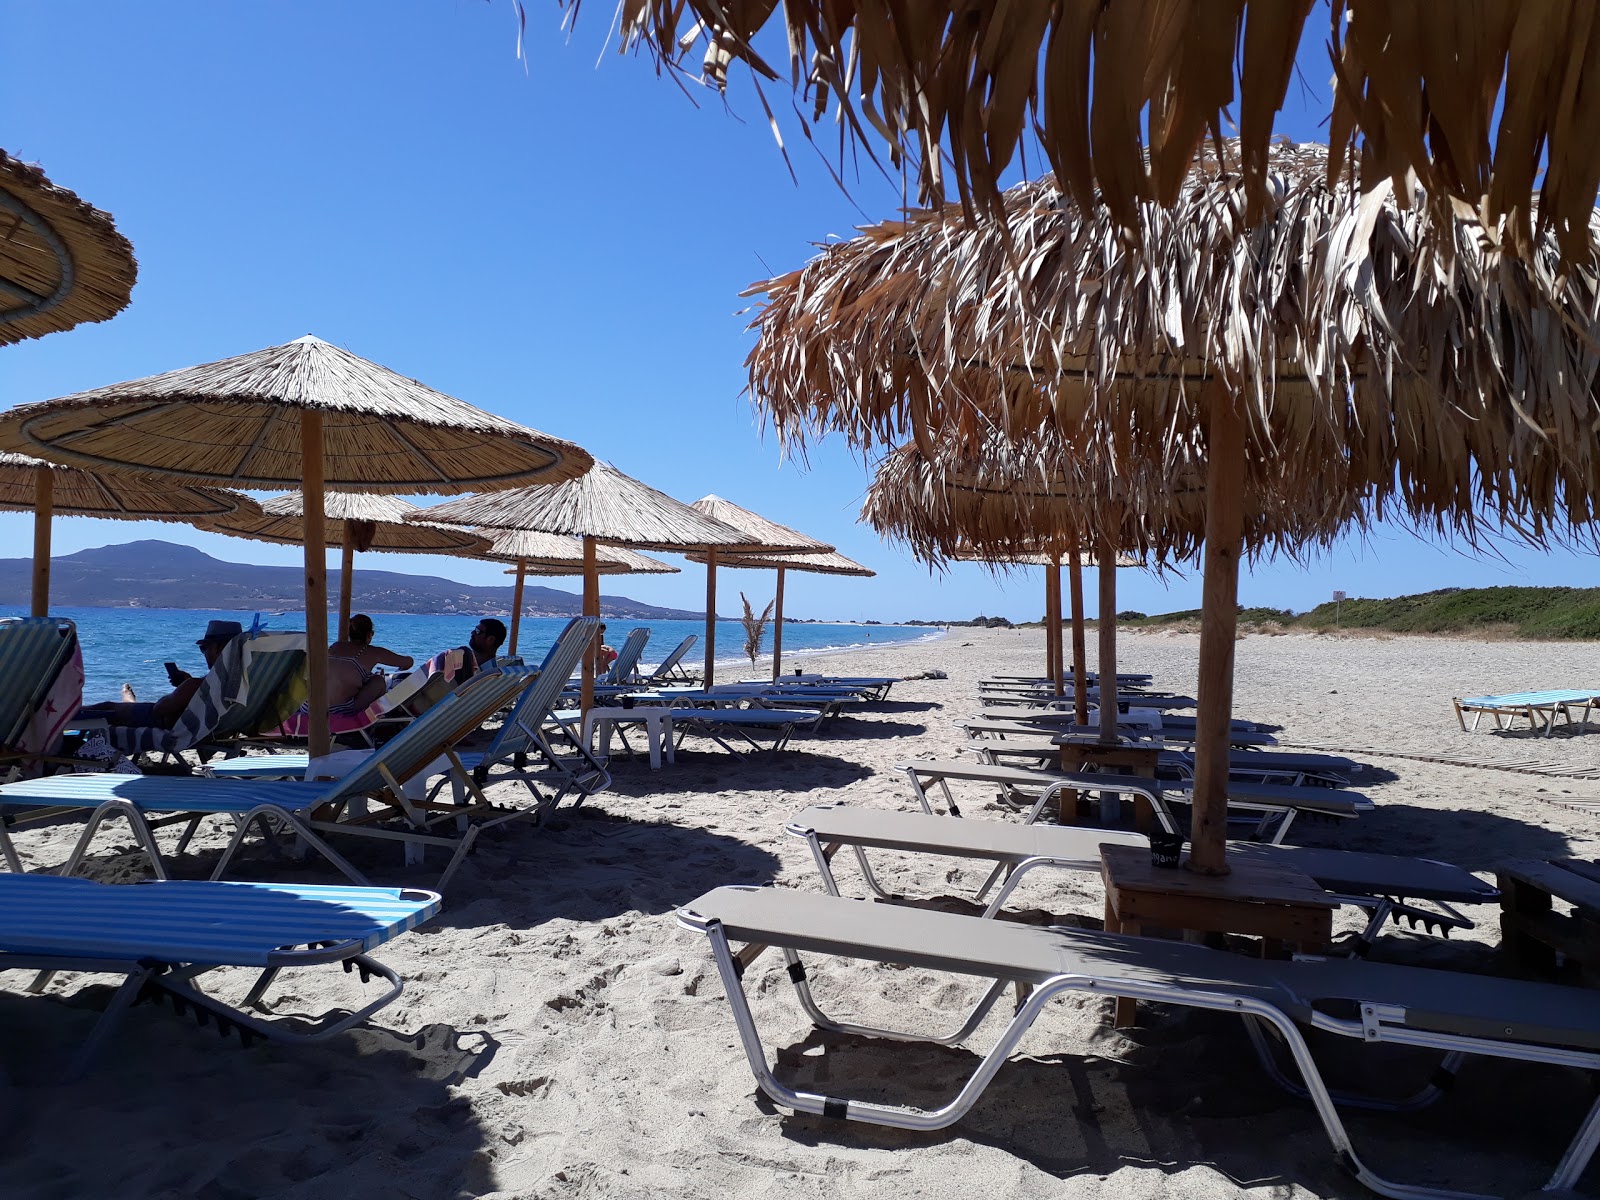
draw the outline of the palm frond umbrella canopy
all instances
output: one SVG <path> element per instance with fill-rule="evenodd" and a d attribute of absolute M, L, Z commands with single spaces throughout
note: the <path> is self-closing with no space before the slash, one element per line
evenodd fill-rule
<path fill-rule="evenodd" d="M 599 544 L 671 551 L 755 549 L 756 539 L 705 515 L 605 463 L 597 462 L 589 473 L 561 484 L 470 497 L 430 507 L 423 514 L 428 521 L 491 529 L 526 530 L 581 538 L 586 562 L 595 563 Z M 584 615 L 599 615 L 598 572 L 590 568 L 584 572 Z M 591 708 L 595 659 L 592 653 L 584 659 L 582 708 Z"/>
<path fill-rule="evenodd" d="M 776 587 L 773 647 L 772 679 L 776 680 L 781 675 L 786 572 L 791 570 L 828 575 L 869 578 L 876 576 L 876 572 L 835 551 L 827 552 L 779 554 L 724 554 L 717 559 L 721 566 L 730 569 L 770 569 L 776 571 Z M 690 561 L 709 562 L 709 556 L 698 554 L 688 554 Z"/>
<path fill-rule="evenodd" d="M 33 616 L 44 616 L 48 613 L 52 517 L 56 515 L 195 523 L 226 516 L 258 514 L 257 504 L 247 495 L 222 489 L 198 487 L 175 487 L 128 472 L 93 472 L 52 463 L 22 455 L 0 452 L 0 509 L 35 513 L 31 610 Z"/>
<path fill-rule="evenodd" d="M 105 321 L 127 306 L 138 273 L 131 243 L 116 229 L 111 216 L 89 205 L 72 192 L 52 183 L 40 168 L 26 164 L 0 151 L 0 346 L 72 328 L 80 323 Z"/>
<path fill-rule="evenodd" d="M 703 515 L 719 521 L 747 535 L 752 541 L 743 554 L 824 554 L 834 552 L 835 548 L 715 495 L 708 495 L 693 503 L 692 507 Z M 716 574 L 719 556 L 715 547 L 708 549 L 702 558 L 707 572 L 707 608 L 703 676 L 703 686 L 709 688 L 714 682 Z M 779 593 L 776 604 L 781 629 L 783 571 L 778 576 Z M 782 647 L 775 647 L 775 674 L 778 650 Z"/>
<path fill-rule="evenodd" d="M 915 215 L 826 250 L 805 269 L 767 282 L 749 365 L 754 396 L 788 440 L 837 429 L 862 447 L 909 437 L 929 446 L 941 435 L 976 447 L 993 427 L 1014 440 L 1052 428 L 1066 441 L 1104 444 L 1112 462 L 1175 465 L 1197 445 L 1205 452 L 1205 596 L 1193 859 L 1201 870 L 1224 870 L 1223 831 L 1237 580 L 1245 497 L 1252 489 L 1394 510 L 1439 531 L 1476 531 L 1487 513 L 1537 539 L 1590 526 L 1600 490 L 1600 442 L 1593 438 L 1600 323 L 1595 263 L 1561 272 L 1553 238 L 1519 261 L 1490 251 L 1481 225 L 1462 217 L 1441 228 L 1417 195 L 1403 209 L 1383 186 L 1363 198 L 1328 184 L 1325 149 L 1280 144 L 1269 155 L 1272 204 L 1262 220 L 1251 224 L 1235 142 L 1186 175 L 1176 209 L 1141 206 L 1138 253 L 1104 210 L 1082 211 L 1046 182 L 1008 192 L 1004 221 L 973 228 L 951 209 Z"/>
<path fill-rule="evenodd" d="M 327 751 L 326 689 L 325 489 L 387 493 L 455 492 L 566 480 L 587 470 L 593 461 L 586 450 L 485 412 L 314 337 L 303 337 L 286 345 L 0 412 L 0 447 L 76 466 L 135 469 L 172 482 L 226 484 L 258 489 L 297 488 L 304 497 L 310 700 L 310 750 L 314 756 Z"/>
<path fill-rule="evenodd" d="M 584 557 L 582 539 L 522 530 L 483 530 L 490 539 L 489 549 L 472 556 L 516 564 L 507 574 L 516 575 L 507 653 L 514 656 L 518 649 L 525 582 L 528 575 L 552 577 L 584 574 Z M 596 573 L 600 575 L 679 573 L 680 568 L 639 553 L 616 547 L 604 547 L 596 551 Z"/>
<path fill-rule="evenodd" d="M 1314 0 L 1237 0 L 1224 4 L 1177 4 L 1164 0 L 1119 0 L 1114 4 L 1011 4 L 1001 0 L 929 0 L 910 7 L 846 0 L 688 0 L 624 6 L 620 42 L 675 67 L 703 52 L 702 79 L 722 89 L 734 60 L 745 62 L 760 85 L 788 77 L 820 121 L 831 107 L 843 141 L 887 151 L 892 165 L 915 164 L 923 203 L 943 201 L 951 177 L 963 201 L 993 212 L 1009 207 L 997 183 L 1028 142 L 1036 142 L 1069 195 L 1086 208 L 1099 201 L 1126 232 L 1142 233 L 1149 203 L 1180 207 L 1191 158 L 1216 131 L 1236 124 L 1241 134 L 1241 208 L 1251 225 L 1276 206 L 1271 142 Z M 1532 227 L 1556 231 L 1569 262 L 1586 259 L 1592 241 L 1589 213 L 1600 185 L 1600 158 L 1586 114 L 1600 83 L 1600 26 L 1587 7 L 1492 0 L 1467 5 L 1458 0 L 1334 0 L 1325 7 L 1333 91 L 1328 123 L 1335 152 L 1320 168 L 1327 180 L 1358 174 L 1363 191 L 1419 180 L 1436 215 L 1448 217 L 1453 203 L 1475 211 L 1519 254 L 1533 251 Z M 767 43 L 789 46 L 788 64 L 769 64 L 755 47 Z"/>
<path fill-rule="evenodd" d="M 335 628 L 338 638 L 346 638 L 352 606 L 354 554 L 358 551 L 413 553 L 467 554 L 488 549 L 488 541 L 463 530 L 406 522 L 406 515 L 419 511 L 418 507 L 395 496 L 344 492 L 324 493 L 324 536 L 327 545 L 341 547 L 341 570 L 338 616 Z M 262 500 L 259 513 L 237 513 L 205 522 L 203 527 L 211 531 L 281 544 L 302 545 L 305 539 L 304 500 L 299 494 L 291 493 Z"/>

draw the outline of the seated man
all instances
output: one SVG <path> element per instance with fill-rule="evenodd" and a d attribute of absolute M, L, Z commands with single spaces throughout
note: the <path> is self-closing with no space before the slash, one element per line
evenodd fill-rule
<path fill-rule="evenodd" d="M 473 630 L 466 645 L 458 648 L 462 665 L 452 671 L 435 675 L 405 704 L 406 710 L 415 715 L 419 715 L 478 672 L 495 667 L 497 652 L 505 640 L 507 633 L 505 625 L 496 618 L 483 618 Z"/>
<path fill-rule="evenodd" d="M 99 703 L 83 707 L 78 714 L 79 719 L 98 719 L 115 726 L 172 728 L 203 683 L 204 676 L 196 677 L 177 669 L 174 664 L 168 664 L 169 679 L 173 685 L 173 691 L 155 702 L 142 702 L 132 699 L 132 689 L 124 685 L 124 701 Z M 242 634 L 243 628 L 238 621 L 210 620 L 203 637 L 196 642 L 209 669 L 214 666 L 223 649 L 234 638 Z"/>

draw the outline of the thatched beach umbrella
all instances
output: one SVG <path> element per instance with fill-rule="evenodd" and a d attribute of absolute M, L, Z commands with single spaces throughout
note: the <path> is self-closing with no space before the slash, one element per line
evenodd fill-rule
<path fill-rule="evenodd" d="M 136 469 L 176 483 L 218 483 L 258 489 L 298 488 L 305 499 L 305 559 L 311 754 L 327 751 L 325 541 L 324 488 L 392 493 L 455 492 L 567 479 L 588 469 L 593 460 L 580 447 L 496 417 L 312 336 L 286 345 L 0 412 L 0 446 L 72 465 Z"/>
<path fill-rule="evenodd" d="M 775 681 L 781 673 L 785 583 L 786 572 L 792 570 L 841 576 L 874 577 L 876 572 L 835 551 L 823 553 L 765 554 L 730 553 L 719 557 L 720 566 L 732 569 L 771 569 L 776 571 L 775 620 L 774 628 L 772 677 Z M 708 555 L 688 554 L 688 558 L 697 562 L 709 562 Z"/>
<path fill-rule="evenodd" d="M 597 462 L 589 473 L 565 483 L 471 497 L 431 507 L 423 513 L 426 520 L 472 527 L 543 532 L 581 538 L 587 568 L 584 573 L 584 614 L 599 616 L 597 545 L 604 544 L 671 551 L 704 550 L 734 550 L 755 545 L 753 538 L 703 514 L 605 463 Z M 595 654 L 585 655 L 581 704 L 585 711 L 592 706 Z"/>
<path fill-rule="evenodd" d="M 48 615 L 52 516 L 57 515 L 196 523 L 225 516 L 258 514 L 256 502 L 243 494 L 215 488 L 170 486 L 132 473 L 107 471 L 95 472 L 50 463 L 23 455 L 0 452 L 0 509 L 35 513 L 31 610 L 33 617 Z"/>
<path fill-rule="evenodd" d="M 324 536 L 327 545 L 341 547 L 341 577 L 336 635 L 341 640 L 347 637 L 352 604 L 354 556 L 356 552 L 467 554 L 488 549 L 488 540 L 459 529 L 408 522 L 405 517 L 420 510 L 414 505 L 395 496 L 331 491 L 324 495 Z M 303 545 L 305 540 L 304 503 L 302 495 L 291 493 L 261 501 L 259 514 L 237 513 L 206 522 L 204 528 L 216 532 L 282 544 Z"/>
<path fill-rule="evenodd" d="M 1179 207 L 1191 159 L 1207 139 L 1238 123 L 1244 209 L 1251 224 L 1275 205 L 1271 142 L 1313 0 L 1243 0 L 1196 4 L 1149 0 L 1072 4 L 1013 4 L 998 0 L 924 0 L 910 7 L 841 0 L 683 0 L 677 3 L 632 3 L 622 8 L 621 43 L 675 66 L 703 52 L 703 80 L 721 89 L 734 59 L 746 63 L 760 84 L 789 78 L 820 121 L 832 106 L 843 139 L 888 150 L 892 166 L 915 162 L 924 203 L 944 199 L 948 172 L 962 198 L 993 212 L 1003 207 L 998 182 L 1018 154 L 1037 144 L 1067 192 L 1083 207 L 1102 202 L 1125 232 L 1142 233 L 1148 203 Z M 1570 262 L 1586 258 L 1591 242 L 1589 211 L 1600 188 L 1600 155 L 1588 117 L 1600 85 L 1600 23 L 1590 5 L 1518 0 L 1333 0 L 1327 7 L 1327 46 L 1334 86 L 1328 125 L 1336 153 L 1319 168 L 1327 179 L 1359 173 L 1362 190 L 1419 179 L 1437 216 L 1448 216 L 1453 200 L 1476 212 L 1520 254 L 1532 250 L 1531 224 L 1557 232 Z M 789 63 L 768 65 L 757 45 L 788 46 Z"/>
<path fill-rule="evenodd" d="M 691 505 L 696 511 L 746 534 L 750 539 L 749 547 L 737 553 L 747 554 L 825 554 L 834 552 L 834 547 L 770 520 L 713 494 L 703 497 Z M 702 559 L 707 571 L 707 610 L 704 655 L 703 686 L 709 688 L 713 683 L 715 648 L 715 604 L 718 557 L 717 548 L 708 548 Z M 779 586 L 783 577 L 780 571 Z"/>
<path fill-rule="evenodd" d="M 105 321 L 127 306 L 138 271 L 131 244 L 117 230 L 110 216 L 86 203 L 73 193 L 52 183 L 38 167 L 28 165 L 0 151 L 0 346 L 68 329 L 81 323 Z"/>
<path fill-rule="evenodd" d="M 484 530 L 491 540 L 488 549 L 471 556 L 516 564 L 506 573 L 516 576 L 507 653 L 515 656 L 518 648 L 526 576 L 554 577 L 583 575 L 585 564 L 582 539 L 522 530 Z M 596 550 L 596 571 L 597 575 L 679 573 L 681 569 L 649 556 L 617 547 L 603 547 Z"/>
<path fill-rule="evenodd" d="M 753 392 L 786 438 L 838 429 L 862 446 L 909 436 L 926 445 L 943 435 L 976 447 L 993 427 L 1014 440 L 1051 428 L 1067 443 L 1099 447 L 1109 462 L 1166 468 L 1203 452 L 1205 569 L 1194 841 L 1198 869 L 1221 870 L 1237 580 L 1248 493 L 1280 494 L 1332 512 L 1359 500 L 1376 516 L 1393 509 L 1437 530 L 1473 532 L 1489 513 L 1536 539 L 1591 523 L 1600 491 L 1600 442 L 1593 438 L 1600 345 L 1600 292 L 1594 264 L 1560 273 L 1558 248 L 1548 239 L 1523 261 L 1489 251 L 1481 228 L 1465 217 L 1441 228 L 1415 195 L 1404 209 L 1383 188 L 1362 199 L 1326 184 L 1327 154 L 1321 147 L 1278 145 L 1270 156 L 1273 205 L 1262 222 L 1250 223 L 1233 144 L 1192 168 L 1175 211 L 1141 207 L 1138 253 L 1104 210 L 1083 211 L 1045 183 L 1008 192 L 1005 222 L 974 229 L 951 209 L 916 215 L 828 249 L 806 269 L 768 282 L 750 362 Z M 1121 519 L 1093 532 L 1114 541 Z M 1448 267 L 1434 249 L 1449 245 Z"/>

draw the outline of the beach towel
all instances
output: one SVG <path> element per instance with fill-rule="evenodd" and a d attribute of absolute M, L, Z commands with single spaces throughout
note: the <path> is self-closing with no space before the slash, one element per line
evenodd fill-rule
<path fill-rule="evenodd" d="M 57 751 L 63 733 L 81 706 L 85 677 L 81 649 L 75 638 L 71 654 L 23 730 L 15 748 L 29 755 L 51 755 Z"/>

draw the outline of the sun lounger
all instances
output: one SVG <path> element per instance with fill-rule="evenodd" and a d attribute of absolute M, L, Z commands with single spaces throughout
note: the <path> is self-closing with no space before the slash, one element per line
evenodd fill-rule
<path fill-rule="evenodd" d="M 1157 821 L 1168 832 L 1181 833 L 1188 827 L 1171 806 L 1188 804 L 1187 793 L 1168 782 L 1114 773 L 1069 773 L 1040 771 L 957 760 L 908 760 L 895 765 L 906 774 L 915 797 L 926 813 L 933 813 L 927 787 L 937 783 L 951 815 L 961 815 L 948 786 L 951 780 L 990 784 L 1028 808 L 1026 822 L 1032 824 L 1051 802 L 1059 802 L 1062 791 L 1115 792 L 1136 796 L 1148 803 Z M 1281 844 L 1298 815 L 1352 819 L 1375 808 L 1371 800 L 1360 792 L 1322 787 L 1295 787 L 1230 778 L 1228 788 L 1230 821 L 1249 820 L 1254 838 Z"/>
<path fill-rule="evenodd" d="M 1353 776 L 1364 769 L 1362 764 L 1343 756 L 1290 752 L 1267 749 L 1238 749 L 1229 753 L 1230 776 L 1243 780 L 1346 788 Z M 1051 769 L 1059 762 L 1060 747 L 1051 741 L 1019 735 L 968 741 L 966 748 L 976 753 L 980 760 L 1000 765 L 1024 765 L 1036 769 Z M 1182 780 L 1192 777 L 1194 766 L 1193 751 L 1172 748 L 1161 750 L 1156 763 L 1162 775 Z"/>
<path fill-rule="evenodd" d="M 1517 718 L 1527 719 L 1531 731 L 1543 730 L 1546 737 L 1553 734 L 1559 717 L 1570 726 L 1576 724 L 1586 728 L 1591 710 L 1600 699 L 1600 690 L 1550 690 L 1542 691 L 1452 699 L 1459 725 L 1465 731 L 1476 731 L 1483 716 L 1492 715 L 1496 729 L 1508 728 Z M 1470 730 L 1464 718 L 1468 713 L 1474 717 Z"/>
<path fill-rule="evenodd" d="M 840 895 L 830 862 L 838 847 L 851 846 L 868 889 L 883 900 L 899 899 L 879 885 L 865 852 L 870 849 L 971 858 L 997 865 L 973 898 L 980 903 L 1002 872 L 1007 880 L 983 915 L 996 916 L 1027 872 L 1043 867 L 1098 874 L 1101 868 L 1100 846 L 1117 845 L 1148 849 L 1148 838 L 1138 833 L 1080 827 L 986 821 L 957 821 L 948 817 L 825 804 L 807 807 L 785 826 L 786 833 L 806 840 L 829 895 Z M 1355 944 L 1362 955 L 1389 920 L 1420 924 L 1442 933 L 1475 927 L 1473 921 L 1455 909 L 1454 905 L 1496 903 L 1501 891 L 1452 864 L 1392 855 L 1244 843 L 1230 846 L 1230 856 L 1259 859 L 1294 867 L 1343 900 L 1368 912 L 1368 925 Z"/>
<path fill-rule="evenodd" d="M 1100 731 L 1096 727 L 1068 724 L 1050 729 L 1024 722 L 1005 720 L 1000 721 L 967 719 L 954 722 L 974 741 L 985 738 L 1028 739 L 1065 737 L 1097 739 Z M 1126 737 L 1155 732 L 1167 743 L 1191 744 L 1195 736 L 1195 727 L 1183 725 L 1169 726 L 1164 723 L 1159 731 L 1149 731 L 1140 727 L 1119 725 L 1119 732 Z M 1269 734 L 1230 725 L 1229 743 L 1237 747 L 1268 747 L 1277 745 L 1276 738 Z"/>
<path fill-rule="evenodd" d="M 129 756 L 156 755 L 169 758 L 216 741 L 260 731 L 268 716 L 281 715 L 291 674 L 304 666 L 306 644 L 303 632 L 242 632 L 226 644 L 192 698 L 171 726 L 101 726 L 91 718 L 76 723 L 76 728 L 96 728 L 114 748 Z"/>
<path fill-rule="evenodd" d="M 537 809 L 503 808 L 490 803 L 456 757 L 453 746 L 529 685 L 532 673 L 525 668 L 479 674 L 424 713 L 342 779 L 331 781 L 258 781 L 186 777 L 103 775 L 69 775 L 0 785 L 0 805 L 91 809 L 88 822 L 61 874 L 72 875 L 101 823 L 114 814 L 126 819 L 158 878 L 166 875 L 153 830 L 176 821 L 188 825 L 176 851 L 181 854 L 203 817 L 226 815 L 237 823 L 233 837 L 211 876 L 220 879 L 254 824 L 270 835 L 274 825 L 289 831 L 352 880 L 364 884 L 367 880 L 319 835 L 332 833 L 401 842 L 413 862 L 431 845 L 452 852 L 438 886 L 443 887 L 482 830 L 514 820 L 538 817 Z M 405 795 L 404 784 L 443 755 L 473 802 L 467 806 L 417 801 Z M 381 805 L 375 812 L 356 812 L 372 797 Z M 0 826 L 0 843 L 9 843 L 9 834 Z M 440 831 L 454 825 L 457 837 Z"/>
<path fill-rule="evenodd" d="M 25 969 L 44 972 L 32 991 L 57 970 L 125 976 L 68 1073 L 77 1074 L 112 1037 L 121 1013 L 143 999 L 163 999 L 223 1033 L 236 1032 L 244 1043 L 259 1037 L 288 1042 L 321 1041 L 357 1025 L 401 995 L 402 981 L 393 971 L 369 957 L 370 951 L 437 915 L 441 901 L 437 893 L 423 890 L 219 882 L 165 881 L 119 886 L 57 876 L 0 874 L 0 970 Z M 389 984 L 381 995 L 344 1016 L 332 1011 L 307 1031 L 245 1012 L 258 1007 L 280 970 L 341 963 L 345 972 L 357 970 L 363 983 L 374 974 Z M 258 968 L 262 974 L 237 1008 L 203 992 L 197 981 L 202 974 L 227 966 Z"/>
<path fill-rule="evenodd" d="M 656 686 L 672 680 L 695 681 L 699 678 L 681 666 L 682 661 L 698 640 L 698 636 L 692 634 L 685 637 L 650 674 L 642 680 L 643 686 Z"/>
<path fill-rule="evenodd" d="M 1346 959 L 1263 960 L 1175 941 L 1022 924 L 778 889 L 721 887 L 678 910 L 679 923 L 707 936 L 749 1065 L 762 1092 L 792 1111 L 918 1130 L 946 1128 L 967 1113 L 1052 999 L 1069 992 L 1125 997 L 1239 1015 L 1268 1025 L 1288 1048 L 1339 1162 L 1368 1188 L 1399 1200 L 1463 1195 L 1428 1187 L 1396 1184 L 1374 1173 L 1358 1156 L 1300 1026 L 1367 1044 L 1386 1043 L 1443 1052 L 1450 1058 L 1479 1055 L 1600 1071 L 1600 1007 L 1585 989 Z M 930 1110 L 801 1091 L 781 1083 L 768 1064 L 743 986 L 757 947 L 778 948 L 805 1014 L 820 1028 L 849 1035 L 954 1045 L 965 1041 L 1012 986 L 1027 998 L 953 1100 Z M 810 989 L 801 952 L 973 977 L 989 984 L 969 1018 L 950 1035 L 930 1037 L 836 1021 L 820 1009 Z M 1546 1190 L 1576 1185 L 1600 1141 L 1600 1099 L 1591 1104 Z"/>
<path fill-rule="evenodd" d="M 434 703 L 437 694 L 442 694 L 454 686 L 448 682 L 465 668 L 465 654 L 460 647 L 440 652 L 413 670 L 391 680 L 387 690 L 361 711 L 329 714 L 329 727 L 332 737 L 370 747 L 376 744 L 377 734 L 402 728 L 414 719 L 413 707 Z M 275 741 L 305 739 L 309 725 L 309 711 L 302 705 L 264 738 Z"/>
<path fill-rule="evenodd" d="M 38 773 L 56 756 L 62 734 L 81 705 L 83 677 L 80 649 L 74 623 L 62 618 L 0 618 L 0 779 Z"/>
<path fill-rule="evenodd" d="M 523 783 L 533 795 L 541 818 L 569 794 L 577 794 L 577 803 L 609 786 L 612 778 L 604 765 L 580 743 L 570 755 L 557 751 L 543 727 L 573 667 L 590 645 L 598 617 L 574 617 L 552 644 L 540 666 L 528 674 L 534 681 L 525 689 L 492 738 L 481 750 L 457 749 L 460 765 L 482 786 L 508 777 Z M 302 779 L 309 766 L 309 755 L 300 752 L 244 756 L 210 766 L 209 773 L 218 779 Z M 444 778 L 434 789 L 435 793 L 447 782 L 454 782 L 458 792 L 463 784 L 443 770 Z M 435 759 L 433 767 L 448 767 L 450 761 Z M 529 770 L 530 757 L 542 764 Z M 540 789 L 540 784 L 551 790 L 547 797 Z"/>
<path fill-rule="evenodd" d="M 746 756 L 729 738 L 754 751 L 776 752 L 785 748 L 799 729 L 815 730 L 822 717 L 820 712 L 805 712 L 789 709 L 767 709 L 755 708 L 713 709 L 687 708 L 673 714 L 673 728 L 680 747 L 685 736 L 692 734 L 708 738 L 739 759 Z M 763 736 L 771 739 L 764 746 L 760 740 Z"/>
<path fill-rule="evenodd" d="M 893 685 L 902 681 L 901 677 L 881 677 L 835 676 L 806 673 L 799 673 L 792 675 L 784 675 L 773 681 L 795 686 L 820 686 L 826 688 L 846 688 L 863 692 L 878 700 L 886 699 Z M 746 682 L 766 682 L 762 681 L 741 681 Z"/>
<path fill-rule="evenodd" d="M 633 690 L 644 684 L 635 678 L 638 661 L 651 635 L 650 628 L 639 627 L 630 631 L 610 668 L 596 679 L 593 686 L 596 695 L 609 696 Z M 568 690 L 575 690 L 576 681 L 569 679 Z"/>

